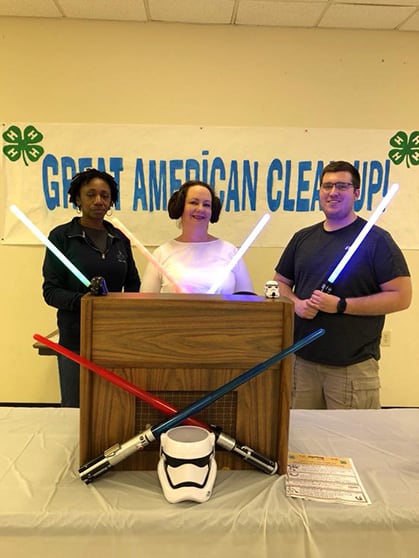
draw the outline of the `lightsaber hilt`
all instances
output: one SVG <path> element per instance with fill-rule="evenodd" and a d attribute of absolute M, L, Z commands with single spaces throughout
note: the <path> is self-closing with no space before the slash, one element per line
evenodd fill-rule
<path fill-rule="evenodd" d="M 136 452 L 143 449 L 156 439 L 149 428 L 122 444 L 117 443 L 106 450 L 99 456 L 91 460 L 79 469 L 80 478 L 87 484 L 92 482 L 104 474 L 114 466 Z"/>
<path fill-rule="evenodd" d="M 104 278 L 100 276 L 99 276 L 92 278 L 90 285 L 90 291 L 92 295 L 96 296 L 105 295 L 109 292 Z"/>
<path fill-rule="evenodd" d="M 324 292 L 328 294 L 331 294 L 333 290 L 333 284 L 326 280 L 321 286 L 320 291 Z"/>
<path fill-rule="evenodd" d="M 213 426 L 213 430 L 216 436 L 216 443 L 222 448 L 237 455 L 242 459 L 255 467 L 268 474 L 272 475 L 276 473 L 278 469 L 278 463 L 246 445 L 239 442 L 219 429 L 219 427 Z"/>
<path fill-rule="evenodd" d="M 80 479 L 87 484 L 89 484 L 106 473 L 114 466 L 136 452 L 142 450 L 148 445 L 155 440 L 153 433 L 149 429 L 132 438 L 123 444 L 115 444 L 106 450 L 99 456 L 91 460 L 79 469 Z M 278 464 L 274 461 L 250 448 L 250 447 L 240 443 L 230 436 L 224 433 L 216 427 L 214 427 L 217 444 L 222 448 L 237 455 L 242 459 L 267 474 L 272 475 L 276 473 L 278 469 Z"/>

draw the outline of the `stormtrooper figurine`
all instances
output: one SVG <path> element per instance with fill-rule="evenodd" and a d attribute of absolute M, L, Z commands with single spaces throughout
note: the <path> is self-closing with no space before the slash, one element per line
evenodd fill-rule
<path fill-rule="evenodd" d="M 161 435 L 160 442 L 160 458 L 157 469 L 159 479 L 165 498 L 171 503 L 177 503 L 183 501 L 193 501 L 201 503 L 207 501 L 211 495 L 216 476 L 217 467 L 214 455 L 215 437 L 214 433 L 208 431 L 203 428 L 192 426 L 181 426 L 169 430 Z"/>
<path fill-rule="evenodd" d="M 274 280 L 270 280 L 265 283 L 264 289 L 265 297 L 268 298 L 279 298 L 280 296 L 279 290 L 279 286 L 278 282 Z"/>

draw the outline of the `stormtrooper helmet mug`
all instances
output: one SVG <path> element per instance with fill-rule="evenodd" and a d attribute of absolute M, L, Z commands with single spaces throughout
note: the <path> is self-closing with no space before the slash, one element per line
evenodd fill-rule
<path fill-rule="evenodd" d="M 210 498 L 215 480 L 217 467 L 214 455 L 215 437 L 214 433 L 208 431 L 203 428 L 192 426 L 180 426 L 169 430 L 161 435 L 160 442 L 160 458 L 157 469 L 159 479 L 165 498 L 171 503 L 177 503 L 183 501 L 193 501 L 201 503 L 206 501 Z"/>

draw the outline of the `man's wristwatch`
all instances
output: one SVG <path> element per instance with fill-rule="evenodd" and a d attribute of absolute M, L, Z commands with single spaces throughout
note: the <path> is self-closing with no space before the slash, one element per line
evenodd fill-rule
<path fill-rule="evenodd" d="M 337 313 L 339 314 L 343 314 L 345 311 L 347 306 L 347 302 L 345 298 L 340 298 L 337 304 Z"/>

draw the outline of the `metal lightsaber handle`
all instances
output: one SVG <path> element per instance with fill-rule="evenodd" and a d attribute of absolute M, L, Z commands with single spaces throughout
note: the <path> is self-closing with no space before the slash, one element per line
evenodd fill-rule
<path fill-rule="evenodd" d="M 127 458 L 134 453 L 144 448 L 156 439 L 150 429 L 144 431 L 122 444 L 117 443 L 106 450 L 99 456 L 89 461 L 79 469 L 80 478 L 87 484 L 92 482 L 104 474 L 115 465 Z"/>
<path fill-rule="evenodd" d="M 79 469 L 80 479 L 87 484 L 89 484 L 104 474 L 115 465 L 127 458 L 134 453 L 143 449 L 156 439 L 150 429 L 132 438 L 123 444 L 115 444 L 106 450 L 102 454 L 88 462 Z M 216 435 L 216 441 L 219 446 L 226 450 L 234 453 L 250 464 L 270 475 L 276 474 L 278 467 L 278 463 L 270 459 L 222 432 L 219 431 Z"/>
<path fill-rule="evenodd" d="M 131 455 L 143 449 L 155 440 L 153 433 L 148 430 L 122 444 L 115 444 L 106 450 L 100 455 L 89 461 L 79 469 L 80 479 L 88 485 L 103 475 L 116 464 L 119 463 Z M 223 432 L 219 432 L 216 436 L 216 442 L 220 447 L 237 455 L 246 462 L 269 475 L 275 474 L 278 469 L 278 463 L 249 447 L 239 442 Z"/>
<path fill-rule="evenodd" d="M 216 437 L 216 441 L 219 446 L 226 450 L 234 453 L 250 464 L 270 475 L 272 475 L 278 471 L 278 463 L 259 453 L 253 449 L 246 445 L 241 443 L 218 429 L 218 427 L 213 427 Z"/>
<path fill-rule="evenodd" d="M 170 416 L 178 412 L 178 409 L 165 401 L 150 393 L 142 389 L 114 373 L 102 367 L 45 337 L 38 334 L 34 334 L 34 339 L 44 344 L 56 352 L 61 354 L 107 380 L 111 383 L 149 404 L 156 409 Z M 184 421 L 190 425 L 199 427 L 214 431 L 216 435 L 216 443 L 225 449 L 234 453 L 257 468 L 268 474 L 273 474 L 277 472 L 278 464 L 269 458 L 257 452 L 253 449 L 238 442 L 228 435 L 223 432 L 221 437 L 222 428 L 215 426 L 211 426 L 193 417 L 190 417 Z M 245 452 L 242 448 L 246 448 Z"/>
<path fill-rule="evenodd" d="M 121 461 L 136 451 L 142 449 L 152 441 L 162 434 L 183 421 L 190 416 L 208 406 L 226 394 L 258 375 L 271 366 L 305 346 L 326 333 L 324 329 L 320 328 L 296 342 L 289 347 L 267 359 L 198 400 L 177 413 L 165 421 L 158 424 L 132 438 L 120 446 L 114 446 L 105 452 L 103 458 L 94 459 L 91 466 L 89 464 L 82 467 L 79 471 L 81 479 L 87 483 L 91 482 L 103 474 L 115 464 Z"/>
<path fill-rule="evenodd" d="M 331 294 L 333 290 L 333 284 L 326 280 L 327 281 L 323 282 L 319 290 L 328 294 Z"/>

